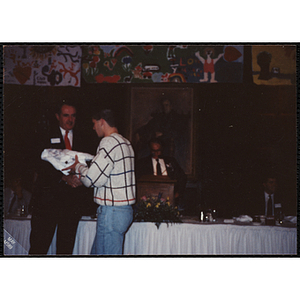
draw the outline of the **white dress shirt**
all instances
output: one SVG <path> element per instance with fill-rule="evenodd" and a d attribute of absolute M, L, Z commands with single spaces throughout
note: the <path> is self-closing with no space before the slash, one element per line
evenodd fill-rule
<path fill-rule="evenodd" d="M 165 163 L 163 159 L 159 158 L 159 162 L 161 167 L 162 174 L 163 176 L 167 176 L 168 175 Z M 153 175 L 157 175 L 157 163 L 156 159 L 152 157 L 153 173 Z"/>
<path fill-rule="evenodd" d="M 70 143 L 71 147 L 73 147 L 73 130 L 71 130 L 68 132 L 68 136 Z M 66 130 L 64 130 L 64 129 L 60 127 L 61 132 L 63 137 L 63 141 L 64 140 L 66 132 Z"/>

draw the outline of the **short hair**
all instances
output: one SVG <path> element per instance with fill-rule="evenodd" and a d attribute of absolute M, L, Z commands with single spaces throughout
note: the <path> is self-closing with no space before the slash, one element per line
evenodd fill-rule
<path fill-rule="evenodd" d="M 75 101 L 73 101 L 69 99 L 64 98 L 64 99 L 58 101 L 58 102 L 55 109 L 55 113 L 57 113 L 59 115 L 61 112 L 61 108 L 65 105 L 73 107 L 76 109 L 76 106 Z"/>
<path fill-rule="evenodd" d="M 103 119 L 107 122 L 110 127 L 116 127 L 116 122 L 115 113 L 110 109 L 103 109 L 93 114 L 92 119 L 98 120 Z"/>
<path fill-rule="evenodd" d="M 154 143 L 158 144 L 162 147 L 160 148 L 163 148 L 163 141 L 160 139 L 156 137 L 152 138 L 151 138 L 148 144 L 149 144 L 149 147 L 151 147 L 151 144 Z"/>
<path fill-rule="evenodd" d="M 270 178 L 275 179 L 278 177 L 274 174 L 272 173 L 269 174 L 264 174 L 262 182 L 265 183 L 267 183 Z"/>

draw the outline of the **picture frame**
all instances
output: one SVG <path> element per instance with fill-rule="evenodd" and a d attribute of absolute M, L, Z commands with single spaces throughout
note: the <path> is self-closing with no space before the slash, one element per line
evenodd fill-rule
<path fill-rule="evenodd" d="M 137 159 L 150 155 L 150 152 L 148 144 L 151 138 L 156 137 L 160 138 L 163 142 L 163 154 L 167 156 L 171 156 L 175 158 L 181 167 L 188 176 L 193 176 L 195 171 L 193 167 L 194 152 L 193 154 L 194 144 L 193 111 L 193 88 L 187 87 L 133 87 L 131 90 L 131 104 L 130 127 L 130 139 L 135 150 Z"/>

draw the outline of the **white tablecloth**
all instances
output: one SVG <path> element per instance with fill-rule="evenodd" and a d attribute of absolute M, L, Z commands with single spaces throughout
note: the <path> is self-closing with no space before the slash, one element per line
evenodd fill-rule
<path fill-rule="evenodd" d="M 4 247 L 3 245 L 4 251 L 4 255 L 28 255 L 30 247 L 30 239 L 29 241 L 31 229 L 30 219 L 23 219 L 5 219 L 4 222 Z M 51 255 L 56 253 L 56 230 L 52 241 L 47 254 Z"/>
<path fill-rule="evenodd" d="M 124 252 L 125 255 L 297 255 L 297 229 L 278 226 L 258 226 L 226 224 L 192 224 L 188 223 L 176 224 L 161 224 L 158 230 L 154 223 L 133 223 L 125 237 Z M 26 255 L 30 247 L 29 239 L 30 231 L 30 220 L 12 220 L 8 219 L 4 221 L 4 230 L 6 234 L 4 237 L 4 254 L 9 255 Z M 75 255 L 89 255 L 95 235 L 96 227 L 96 220 L 81 220 L 79 223 L 73 253 Z M 55 255 L 55 236 L 47 254 Z M 13 245 L 11 239 L 16 241 Z M 16 247 L 17 244 L 21 246 L 21 251 L 20 247 Z"/>
<path fill-rule="evenodd" d="M 297 232 L 296 228 L 287 228 L 272 226 L 247 226 L 219 224 L 177 224 L 173 225 L 161 224 L 159 231 L 154 223 L 135 223 L 127 234 L 125 242 L 125 254 L 156 255 L 254 255 L 261 255 L 297 254 Z"/>

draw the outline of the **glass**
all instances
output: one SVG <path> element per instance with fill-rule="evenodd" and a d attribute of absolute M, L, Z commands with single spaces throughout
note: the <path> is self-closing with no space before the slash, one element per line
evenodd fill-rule
<path fill-rule="evenodd" d="M 212 222 L 213 220 L 212 214 L 212 210 L 210 209 L 208 209 L 206 213 L 206 221 L 208 222 Z"/>
<path fill-rule="evenodd" d="M 16 216 L 20 217 L 21 215 L 21 208 L 19 208 L 21 207 L 17 208 L 16 212 Z"/>
<path fill-rule="evenodd" d="M 260 216 L 256 215 L 255 215 L 253 219 L 253 223 L 261 223 L 261 220 Z"/>
<path fill-rule="evenodd" d="M 25 205 L 22 205 L 20 209 L 20 216 L 22 217 L 26 216 Z"/>
<path fill-rule="evenodd" d="M 217 217 L 218 213 L 217 215 L 217 211 L 218 210 L 214 209 L 212 211 L 212 221 L 215 222 L 217 221 Z"/>
<path fill-rule="evenodd" d="M 280 210 L 279 210 L 276 215 L 276 225 L 280 225 L 283 224 L 284 215 L 282 211 Z"/>

